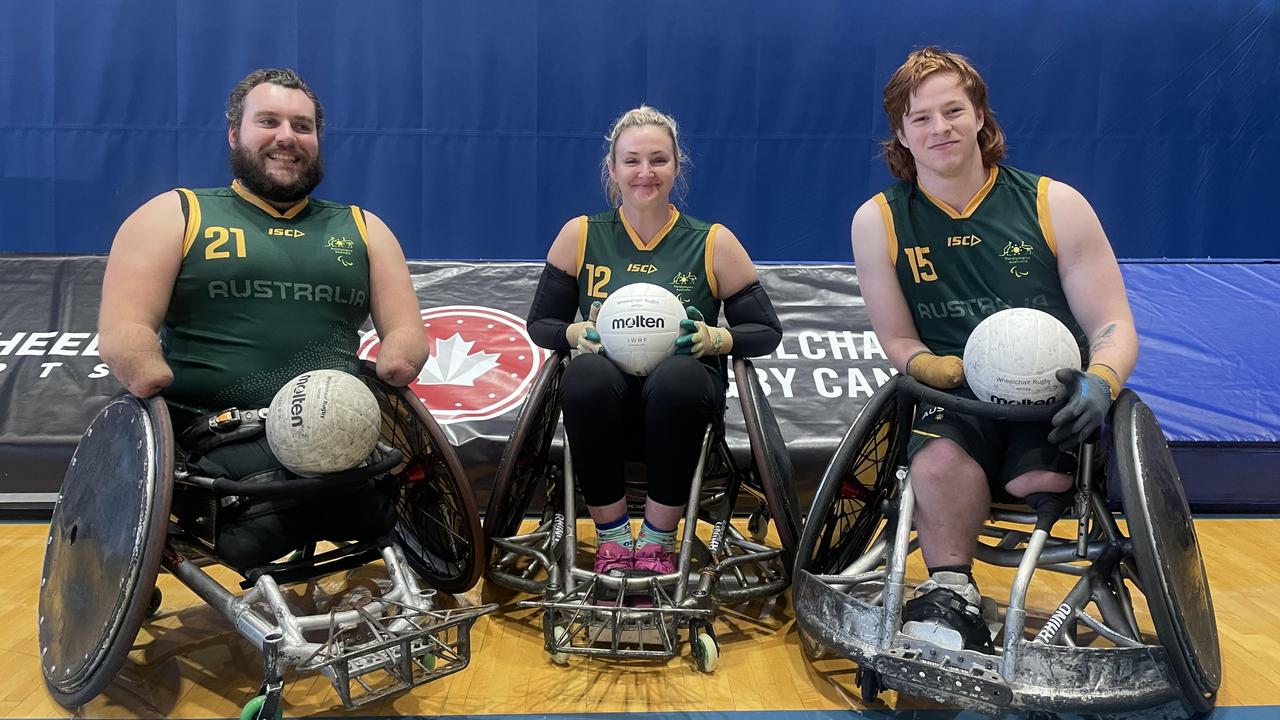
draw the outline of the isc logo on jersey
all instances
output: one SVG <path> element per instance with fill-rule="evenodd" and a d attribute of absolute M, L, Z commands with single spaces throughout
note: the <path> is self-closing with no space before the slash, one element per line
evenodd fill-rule
<path fill-rule="evenodd" d="M 441 424 L 492 418 L 512 410 L 520 404 L 549 353 L 534 345 L 528 334 L 523 320 L 507 312 L 486 307 L 465 305 L 439 307 L 420 311 L 431 354 L 426 364 L 410 387 Z M 362 359 L 376 360 L 380 340 L 373 330 L 362 337 L 358 355 Z"/>

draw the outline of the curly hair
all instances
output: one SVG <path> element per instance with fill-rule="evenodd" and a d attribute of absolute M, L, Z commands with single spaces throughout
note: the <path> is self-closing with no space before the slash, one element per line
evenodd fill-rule
<path fill-rule="evenodd" d="M 324 125 L 323 107 L 315 94 L 302 78 L 294 70 L 287 68 L 261 68 L 253 71 L 236 84 L 229 95 L 226 116 L 229 128 L 238 132 L 243 116 L 245 98 L 254 87 L 266 83 L 278 85 L 285 88 L 301 90 L 313 103 L 315 111 L 315 128 L 317 135 L 322 134 Z"/>

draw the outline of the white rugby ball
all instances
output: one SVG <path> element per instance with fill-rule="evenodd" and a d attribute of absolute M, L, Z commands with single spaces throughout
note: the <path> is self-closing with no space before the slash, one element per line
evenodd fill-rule
<path fill-rule="evenodd" d="M 963 360 L 966 380 L 977 399 L 998 404 L 1053 404 L 1063 397 L 1064 389 L 1055 376 L 1057 370 L 1064 368 L 1080 369 L 1081 353 L 1076 339 L 1064 324 L 1048 313 L 1030 308 L 1009 308 L 995 313 L 984 319 L 973 331 L 966 342 Z"/>
<path fill-rule="evenodd" d="M 687 318 L 684 307 L 672 292 L 660 286 L 647 283 L 633 283 L 610 293 L 603 303 L 597 317 L 596 323 L 606 355 L 627 374 L 646 377 L 660 362 L 674 354 L 676 338 L 680 335 L 680 321 Z"/>
<path fill-rule="evenodd" d="M 381 413 L 377 400 L 370 389 L 356 377 L 338 370 L 316 370 L 299 375 L 288 382 L 276 393 L 268 409 L 266 432 L 269 446 L 283 466 L 300 475 L 314 476 L 352 469 L 371 454 L 379 438 L 381 422 Z"/>

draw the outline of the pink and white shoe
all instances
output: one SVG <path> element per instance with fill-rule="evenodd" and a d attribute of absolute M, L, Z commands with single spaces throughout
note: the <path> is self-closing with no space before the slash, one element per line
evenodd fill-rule
<path fill-rule="evenodd" d="M 593 568 L 595 573 L 613 576 L 620 576 L 629 574 L 633 566 L 633 551 L 628 547 L 618 542 L 606 542 L 597 547 Z"/>
<path fill-rule="evenodd" d="M 625 578 L 631 576 L 633 565 L 633 554 L 631 548 L 616 542 L 606 542 L 597 547 L 593 568 L 595 573 L 615 578 Z M 612 604 L 618 599 L 618 590 L 603 584 L 599 584 L 594 592 L 596 604 Z"/>
<path fill-rule="evenodd" d="M 646 576 L 665 575 L 674 573 L 676 569 L 675 556 L 658 543 L 648 543 L 636 549 L 634 553 L 634 570 L 633 575 L 640 576 Z"/>

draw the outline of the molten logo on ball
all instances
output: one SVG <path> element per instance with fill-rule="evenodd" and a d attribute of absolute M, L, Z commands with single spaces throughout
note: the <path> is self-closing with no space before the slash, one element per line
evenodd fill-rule
<path fill-rule="evenodd" d="M 642 328 L 649 329 L 661 329 L 666 327 L 665 319 L 661 317 L 657 317 L 639 315 L 629 318 L 617 318 L 613 319 L 610 326 L 613 330 Z"/>
<path fill-rule="evenodd" d="M 291 396 L 289 402 L 289 410 L 290 426 L 295 428 L 300 427 L 303 423 L 303 409 L 306 398 L 305 387 L 311 376 L 307 374 L 296 377 L 293 382 L 285 387 L 292 387 Z"/>

